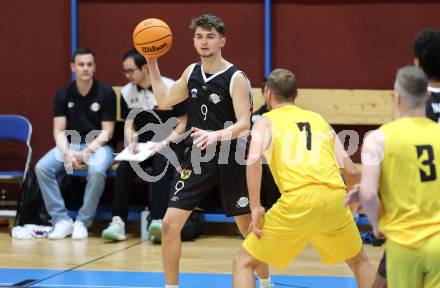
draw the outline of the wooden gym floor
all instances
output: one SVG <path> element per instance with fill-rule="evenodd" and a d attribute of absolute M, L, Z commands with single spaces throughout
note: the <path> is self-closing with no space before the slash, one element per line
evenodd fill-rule
<path fill-rule="evenodd" d="M 120 242 L 109 242 L 98 237 L 101 230 L 92 231 L 88 241 L 74 241 L 69 238 L 57 241 L 51 241 L 47 239 L 21 240 L 11 239 L 8 227 L 1 227 L 0 232 L 0 287 L 52 287 L 114 288 L 139 287 L 150 288 L 163 287 L 163 278 L 160 246 L 141 241 L 138 235 L 129 234 L 128 240 Z M 181 264 L 181 288 L 204 288 L 231 287 L 231 275 L 232 259 L 242 241 L 238 236 L 204 236 L 192 242 L 184 242 Z M 281 287 L 326 288 L 330 287 L 341 288 L 356 287 L 352 274 L 345 264 L 328 266 L 321 263 L 318 255 L 311 247 L 307 247 L 299 257 L 284 271 L 272 270 L 273 280 Z M 384 248 L 363 245 L 373 265 L 377 267 Z"/>

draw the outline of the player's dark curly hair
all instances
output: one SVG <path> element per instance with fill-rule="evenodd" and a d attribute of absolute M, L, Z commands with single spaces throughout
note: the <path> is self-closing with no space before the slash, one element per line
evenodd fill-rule
<path fill-rule="evenodd" d="M 414 56 L 419 59 L 420 66 L 424 71 L 430 79 L 436 80 L 440 80 L 440 30 L 432 29 L 426 29 L 421 31 L 416 35 L 413 46 L 414 52 Z"/>
<path fill-rule="evenodd" d="M 221 36 L 225 37 L 225 25 L 223 21 L 217 16 L 213 15 L 205 14 L 200 16 L 199 16 L 192 19 L 189 28 L 194 31 L 198 27 L 200 27 L 207 30 L 211 30 L 213 27 Z"/>

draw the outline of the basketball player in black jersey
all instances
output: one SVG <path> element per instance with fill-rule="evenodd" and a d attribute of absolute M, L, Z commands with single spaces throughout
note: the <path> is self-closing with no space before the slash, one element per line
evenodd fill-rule
<path fill-rule="evenodd" d="M 203 202 L 214 184 L 218 183 L 223 207 L 227 215 L 233 216 L 242 234 L 246 235 L 251 220 L 247 188 L 244 156 L 247 134 L 250 127 L 251 104 L 250 97 L 250 84 L 244 73 L 221 56 L 221 49 L 225 46 L 224 24 L 217 16 L 204 15 L 192 19 L 190 27 L 194 32 L 194 45 L 202 61 L 188 66 L 180 78 L 168 89 L 162 81 L 156 58 L 147 58 L 153 90 L 160 108 L 170 107 L 188 98 L 188 123 L 187 128 L 192 130 L 191 137 L 186 138 L 187 149 L 182 164 L 183 171 L 175 180 L 169 203 L 169 207 L 163 220 L 163 231 L 162 248 L 166 287 L 171 288 L 178 288 L 178 277 L 181 248 L 180 232 L 191 212 Z M 260 287 L 272 287 L 267 266 L 263 265 L 257 270 L 260 277 Z"/>
<path fill-rule="evenodd" d="M 415 58 L 414 60 L 415 66 L 420 67 L 427 75 L 429 79 L 428 86 L 431 96 L 427 103 L 426 111 L 427 117 L 440 124 L 440 30 L 432 29 L 426 29 L 418 33 L 414 42 L 414 52 Z"/>

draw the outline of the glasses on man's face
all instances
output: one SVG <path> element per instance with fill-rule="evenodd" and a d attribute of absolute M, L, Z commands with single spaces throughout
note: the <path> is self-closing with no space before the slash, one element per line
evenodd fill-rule
<path fill-rule="evenodd" d="M 139 68 L 135 67 L 137 68 L 131 69 L 123 69 L 122 72 L 124 75 L 133 75 L 133 73 L 137 70 L 139 70 Z"/>

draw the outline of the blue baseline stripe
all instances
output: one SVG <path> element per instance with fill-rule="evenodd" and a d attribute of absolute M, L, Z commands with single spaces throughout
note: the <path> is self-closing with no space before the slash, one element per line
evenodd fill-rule
<path fill-rule="evenodd" d="M 136 272 L 114 271 L 71 270 L 39 283 L 27 287 L 42 288 L 107 288 L 162 288 L 164 281 L 163 273 L 159 272 Z M 272 275 L 273 281 L 281 287 L 325 288 L 331 287 L 346 288 L 355 288 L 356 284 L 353 277 L 339 276 L 302 276 Z M 223 288 L 232 286 L 232 276 L 227 274 L 180 273 L 180 287 L 197 288 L 206 288 L 208 283 L 210 288 Z M 20 282 L 27 279 L 34 279 L 41 280 L 61 272 L 64 270 L 24 269 L 0 268 L 0 277 L 1 281 L 0 285 L 5 286 Z"/>

